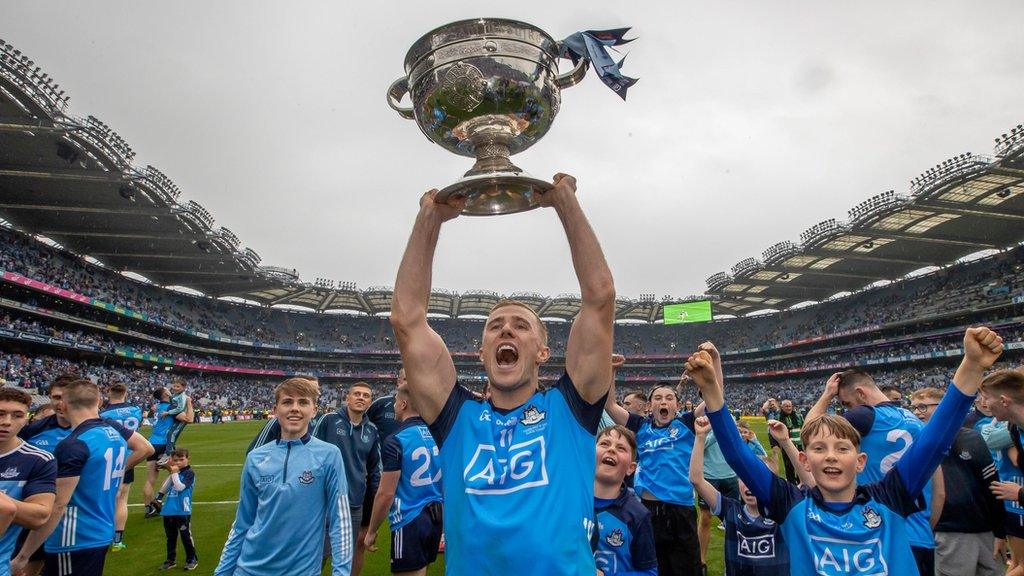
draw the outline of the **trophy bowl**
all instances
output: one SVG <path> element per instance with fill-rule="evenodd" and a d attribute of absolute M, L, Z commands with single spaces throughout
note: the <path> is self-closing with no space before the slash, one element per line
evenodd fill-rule
<path fill-rule="evenodd" d="M 394 82 L 387 91 L 388 104 L 403 118 L 414 120 L 429 140 L 456 154 L 475 158 L 476 162 L 462 179 L 440 190 L 435 200 L 442 202 L 461 197 L 466 198 L 465 215 L 495 215 L 521 212 L 537 207 L 539 195 L 550 189 L 551 183 L 531 176 L 510 162 L 510 156 L 530 147 L 547 133 L 560 107 L 560 90 L 578 83 L 586 74 L 589 62 L 581 58 L 571 72 L 559 75 L 557 66 L 561 45 L 540 29 L 520 21 L 492 18 L 482 18 L 451 23 L 433 30 L 416 41 L 407 53 L 404 63 L 405 75 Z M 402 107 L 401 100 L 408 93 L 413 107 Z"/>

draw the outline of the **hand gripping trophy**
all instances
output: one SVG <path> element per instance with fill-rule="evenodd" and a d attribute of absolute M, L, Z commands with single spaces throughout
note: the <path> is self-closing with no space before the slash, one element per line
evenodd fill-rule
<path fill-rule="evenodd" d="M 435 199 L 441 203 L 460 196 L 466 199 L 464 215 L 501 215 L 530 210 L 538 205 L 537 196 L 551 188 L 551 183 L 532 177 L 510 162 L 510 156 L 528 148 L 545 136 L 560 108 L 560 89 L 571 87 L 583 79 L 591 62 L 604 82 L 623 98 L 635 79 L 621 75 L 619 65 L 608 54 L 606 48 L 630 42 L 622 37 L 629 29 L 578 32 L 560 43 L 538 28 L 519 21 L 489 18 L 454 22 L 431 31 L 416 41 L 405 57 L 405 75 L 392 83 L 387 94 L 389 105 L 404 118 L 414 120 L 429 140 L 454 153 L 475 158 L 477 163 L 460 180 L 442 189 Z M 557 60 L 561 57 L 571 59 L 575 68 L 559 76 Z M 409 93 L 413 107 L 403 107 L 400 100 Z"/>

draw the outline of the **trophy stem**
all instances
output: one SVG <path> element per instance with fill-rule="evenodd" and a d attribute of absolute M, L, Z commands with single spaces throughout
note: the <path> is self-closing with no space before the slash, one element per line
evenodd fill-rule
<path fill-rule="evenodd" d="M 510 142 L 518 133 L 516 124 L 502 116 L 491 115 L 466 122 L 464 136 L 473 144 L 476 163 L 465 175 L 472 176 L 489 173 L 504 172 L 522 172 L 520 168 L 511 163 Z"/>

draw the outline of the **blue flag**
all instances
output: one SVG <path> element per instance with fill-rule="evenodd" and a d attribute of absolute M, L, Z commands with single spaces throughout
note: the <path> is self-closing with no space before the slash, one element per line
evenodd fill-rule
<path fill-rule="evenodd" d="M 619 71 L 625 60 L 624 56 L 618 63 L 613 60 L 608 51 L 610 47 L 623 45 L 634 40 L 622 38 L 631 28 L 621 28 L 617 29 L 600 31 L 590 30 L 576 33 L 563 40 L 561 57 L 570 58 L 575 66 L 581 58 L 589 61 L 594 67 L 602 81 L 625 100 L 628 88 L 639 80 L 625 76 Z"/>

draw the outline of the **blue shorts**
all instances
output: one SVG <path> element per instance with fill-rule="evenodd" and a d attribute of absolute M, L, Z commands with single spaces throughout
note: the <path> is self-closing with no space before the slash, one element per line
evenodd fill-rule
<path fill-rule="evenodd" d="M 428 504 L 413 520 L 391 533 L 391 569 L 392 573 L 417 571 L 427 566 L 436 560 L 443 530 L 442 513 L 442 506 L 440 502 Z"/>
<path fill-rule="evenodd" d="M 109 546 L 103 547 L 56 553 L 47 552 L 45 560 L 45 575 L 50 576 L 102 576 L 105 559 Z"/>

